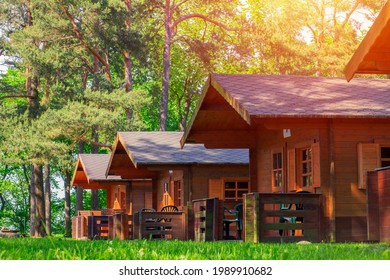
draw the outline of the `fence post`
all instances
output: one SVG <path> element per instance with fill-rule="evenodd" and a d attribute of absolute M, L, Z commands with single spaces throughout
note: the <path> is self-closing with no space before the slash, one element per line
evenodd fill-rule
<path fill-rule="evenodd" d="M 260 229 L 260 223 L 258 215 L 259 215 L 259 193 L 248 193 L 244 194 L 243 201 L 244 205 L 243 206 L 243 214 L 244 236 L 244 242 L 251 242 L 256 243 L 260 241 L 260 235 L 259 237 Z"/>

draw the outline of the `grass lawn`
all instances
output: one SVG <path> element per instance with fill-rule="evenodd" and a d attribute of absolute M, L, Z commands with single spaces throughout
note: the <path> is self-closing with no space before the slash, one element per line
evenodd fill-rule
<path fill-rule="evenodd" d="M 137 240 L 122 241 L 116 240 L 105 241 L 101 240 L 91 241 L 84 241 L 61 238 L 45 238 L 41 239 L 27 238 L 0 238 L 0 260 L 390 260 L 390 245 L 381 243 L 374 244 L 356 243 L 331 243 L 309 244 L 274 244 L 234 242 L 203 242 L 181 241 L 159 241 Z"/>

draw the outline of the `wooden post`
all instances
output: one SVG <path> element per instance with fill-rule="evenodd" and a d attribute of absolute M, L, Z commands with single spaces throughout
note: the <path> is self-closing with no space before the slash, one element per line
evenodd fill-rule
<path fill-rule="evenodd" d="M 244 242 L 251 242 L 256 243 L 260 241 L 260 237 L 259 234 L 260 230 L 259 225 L 259 216 L 258 218 L 259 212 L 259 193 L 248 193 L 244 194 L 243 201 L 244 206 L 243 207 L 243 214 L 244 236 Z"/>

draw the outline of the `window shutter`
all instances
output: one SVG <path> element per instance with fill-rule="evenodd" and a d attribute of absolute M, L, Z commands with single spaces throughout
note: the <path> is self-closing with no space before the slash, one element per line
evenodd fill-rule
<path fill-rule="evenodd" d="M 223 180 L 221 179 L 209 179 L 209 198 L 217 198 L 221 200 L 224 200 L 224 191 Z"/>
<path fill-rule="evenodd" d="M 312 143 L 311 149 L 312 147 L 312 163 L 313 187 L 321 187 L 320 165 L 320 146 L 318 142 L 313 144 Z"/>
<path fill-rule="evenodd" d="M 359 143 L 358 146 L 358 185 L 360 189 L 366 189 L 367 185 L 367 172 L 372 171 L 376 168 L 380 167 L 380 156 L 379 152 L 380 150 L 378 144 L 370 143 Z"/>
<path fill-rule="evenodd" d="M 288 149 L 287 156 L 287 162 L 288 182 L 288 191 L 291 191 L 296 190 L 296 155 L 295 149 Z"/>

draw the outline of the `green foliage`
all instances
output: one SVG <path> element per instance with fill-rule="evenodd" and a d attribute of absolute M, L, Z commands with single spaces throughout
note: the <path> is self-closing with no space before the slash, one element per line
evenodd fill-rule
<path fill-rule="evenodd" d="M 8 239 L 2 238 L 0 242 L 0 259 L 7 260 L 389 260 L 389 246 L 385 244 L 365 244 L 359 243 L 343 244 L 327 243 L 302 245 L 298 244 L 282 244 L 223 242 L 163 241 L 151 241 L 145 240 L 123 241 L 114 240 L 110 241 L 80 241 L 58 238 L 33 239 L 29 238 L 17 239 Z"/>
<path fill-rule="evenodd" d="M 26 166 L 10 165 L 12 166 L 0 164 L 0 210 L 0 226 L 18 229 L 24 234 L 29 228 L 29 215 L 28 202 L 29 198 L 28 187 L 28 176 L 26 172 Z"/>

